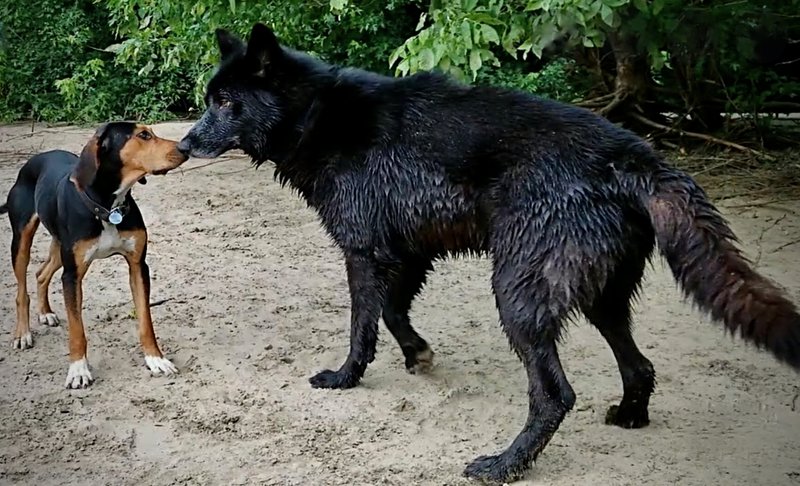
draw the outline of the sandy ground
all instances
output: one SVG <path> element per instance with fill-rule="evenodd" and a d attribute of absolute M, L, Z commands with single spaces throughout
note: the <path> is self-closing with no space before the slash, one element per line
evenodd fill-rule
<path fill-rule="evenodd" d="M 265 484 L 348 485 L 469 484 L 461 475 L 464 465 L 477 455 L 501 451 L 519 430 L 526 414 L 526 377 L 498 327 L 486 259 L 443 261 L 412 311 L 412 320 L 437 353 L 437 366 L 431 376 L 411 376 L 403 370 L 401 352 L 383 329 L 377 359 L 358 388 L 344 392 L 313 390 L 306 379 L 319 369 L 338 366 L 348 350 L 349 304 L 342 259 L 323 233 L 313 212 L 290 190 L 278 187 L 268 166 L 255 172 L 243 158 L 155 178 L 133 190 L 149 226 L 153 300 L 173 299 L 153 309 L 156 330 L 165 351 L 182 370 L 176 378 L 151 377 L 145 369 L 136 334 L 125 264 L 119 257 L 94 263 L 84 287 L 89 356 L 97 382 L 88 390 L 68 391 L 63 388 L 67 367 L 66 331 L 33 324 L 35 348 L 24 351 L 11 350 L 15 284 L 8 259 L 11 232 L 5 220 L 0 223 L 0 339 L 7 344 L 0 348 L 0 484 Z M 638 343 L 656 366 L 659 385 L 651 404 L 652 426 L 635 432 L 602 425 L 606 408 L 620 399 L 621 386 L 613 357 L 598 333 L 580 319 L 572 327 L 560 354 L 579 400 L 523 484 L 581 485 L 666 484 L 697 485 L 800 485 L 800 383 L 798 376 L 764 354 L 731 339 L 684 303 L 664 266 L 658 259 L 649 273 L 636 319 Z M 785 246 L 800 237 L 800 204 L 786 204 L 776 209 L 724 209 L 761 271 L 778 280 L 800 303 L 800 244 Z M 61 147 L 78 152 L 93 130 L 19 126 L 0 127 L 0 193 L 4 198 L 27 154 L 11 154 Z M 41 228 L 36 240 L 28 281 L 44 258 L 49 240 Z M 180 138 L 189 124 L 162 124 L 155 129 L 162 136 Z M 58 273 L 50 291 L 55 310 L 64 317 Z M 184 168 L 200 167 L 203 161 L 189 161 Z"/>

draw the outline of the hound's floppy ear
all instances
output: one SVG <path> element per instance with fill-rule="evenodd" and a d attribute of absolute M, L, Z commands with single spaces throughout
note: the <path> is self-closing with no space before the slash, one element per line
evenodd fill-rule
<path fill-rule="evenodd" d="M 216 29 L 215 33 L 220 52 L 221 61 L 227 59 L 236 53 L 244 52 L 246 48 L 245 44 L 237 37 L 226 30 L 220 29 Z"/>
<path fill-rule="evenodd" d="M 107 125 L 103 125 L 97 129 L 94 135 L 82 150 L 79 161 L 74 170 L 72 177 L 79 189 L 84 190 L 92 184 L 95 178 L 99 165 L 98 152 L 103 144 Z"/>
<path fill-rule="evenodd" d="M 269 65 L 277 60 L 282 54 L 282 50 L 275 35 L 271 29 L 262 23 L 256 23 L 253 27 L 251 31 L 247 46 L 246 57 L 256 63 L 259 74 Z"/>

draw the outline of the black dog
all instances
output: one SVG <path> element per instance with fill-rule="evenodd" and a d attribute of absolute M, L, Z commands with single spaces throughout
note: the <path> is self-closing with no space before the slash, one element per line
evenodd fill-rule
<path fill-rule="evenodd" d="M 92 261 L 116 254 L 123 255 L 129 264 L 131 288 L 139 321 L 139 334 L 147 365 L 151 372 L 170 374 L 177 371 L 174 365 L 164 357 L 157 344 L 151 319 L 149 298 L 150 288 L 149 270 L 146 262 L 147 234 L 142 216 L 129 191 L 136 182 L 145 183 L 145 174 L 163 174 L 179 166 L 188 158 L 176 150 L 177 142 L 157 138 L 148 127 L 128 122 L 115 122 L 101 126 L 79 156 L 60 150 L 48 151 L 32 157 L 21 169 L 5 205 L 0 206 L 0 213 L 8 212 L 12 228 L 11 256 L 18 287 L 16 302 L 17 320 L 12 346 L 23 350 L 33 345 L 29 319 L 29 301 L 26 280 L 32 241 L 40 221 L 52 237 L 48 261 L 36 272 L 40 323 L 54 327 L 60 322 L 49 305 L 48 288 L 54 273 L 63 267 L 62 280 L 69 330 L 70 365 L 66 381 L 67 388 L 87 387 L 93 382 L 86 355 L 87 346 L 82 317 L 82 280 Z"/>
<path fill-rule="evenodd" d="M 344 252 L 352 305 L 350 353 L 339 371 L 325 370 L 310 379 L 315 388 L 346 388 L 356 386 L 374 357 L 380 316 L 401 346 L 409 371 L 431 364 L 432 351 L 409 323 L 408 311 L 435 259 L 462 252 L 488 252 L 494 263 L 492 282 L 502 326 L 528 373 L 530 406 L 525 427 L 504 453 L 476 458 L 464 471 L 471 477 L 500 482 L 519 478 L 543 449 L 576 399 L 562 369 L 556 347 L 567 316 L 582 311 L 604 336 L 617 358 L 624 386 L 623 400 L 608 411 L 606 422 L 631 429 L 648 424 L 648 402 L 654 387 L 654 369 L 632 340 L 630 305 L 656 241 L 686 293 L 730 329 L 795 368 L 800 368 L 800 316 L 778 288 L 755 272 L 734 245 L 735 236 L 699 186 L 686 174 L 672 168 L 637 136 L 586 110 L 512 91 L 459 85 L 438 74 L 424 73 L 399 79 L 329 65 L 281 46 L 267 26 L 256 24 L 246 45 L 225 31 L 216 31 L 222 60 L 206 91 L 207 111 L 180 143 L 179 150 L 196 157 L 215 157 L 229 149 L 241 148 L 258 163 L 274 160 L 277 179 L 295 188 L 320 216 L 325 229 Z"/>

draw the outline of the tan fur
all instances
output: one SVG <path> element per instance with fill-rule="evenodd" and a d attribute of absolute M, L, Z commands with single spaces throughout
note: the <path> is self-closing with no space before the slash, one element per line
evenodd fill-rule
<path fill-rule="evenodd" d="M 53 239 L 50 246 L 48 259 L 40 268 L 36 273 L 37 283 L 37 287 L 38 307 L 40 315 L 51 314 L 53 313 L 49 300 L 48 289 L 53 276 L 62 266 L 60 245 L 57 240 Z"/>
<path fill-rule="evenodd" d="M 122 187 L 130 187 L 143 176 L 156 172 L 174 169 L 184 162 L 185 158 L 176 150 L 177 142 L 160 138 L 156 136 L 149 127 L 138 124 L 132 135 L 125 145 L 120 150 L 120 157 L 123 163 L 122 174 Z M 148 131 L 152 137 L 148 140 L 144 140 L 139 137 L 140 132 Z"/>
<path fill-rule="evenodd" d="M 30 254 L 33 237 L 39 225 L 39 218 L 35 214 L 22 230 L 18 251 L 13 262 L 14 273 L 17 280 L 17 288 L 16 307 L 17 319 L 16 328 L 14 334 L 15 343 L 19 340 L 24 338 L 30 334 L 30 317 L 29 313 L 30 301 L 27 291 L 27 281 L 26 276 L 30 258 Z M 27 346 L 20 341 L 20 348 L 23 349 Z"/>
<path fill-rule="evenodd" d="M 141 260 L 147 238 L 146 230 L 135 231 L 123 232 L 122 237 L 133 238 L 136 243 L 134 250 L 128 254 L 124 255 L 129 265 L 129 277 L 131 290 L 139 323 L 138 331 L 141 345 L 146 356 L 163 357 L 162 353 L 157 343 L 151 318 L 149 289 L 144 284 Z"/>

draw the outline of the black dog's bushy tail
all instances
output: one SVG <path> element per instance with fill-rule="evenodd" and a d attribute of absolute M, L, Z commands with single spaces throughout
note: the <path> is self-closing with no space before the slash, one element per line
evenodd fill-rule
<path fill-rule="evenodd" d="M 650 216 L 660 250 L 686 294 L 703 310 L 709 312 L 714 319 L 723 322 L 728 330 L 761 348 L 766 348 L 779 360 L 800 371 L 800 316 L 795 306 L 776 285 L 755 271 L 736 246 L 738 241 L 726 221 L 707 198 L 705 193 L 689 175 L 658 162 L 642 201 Z"/>

